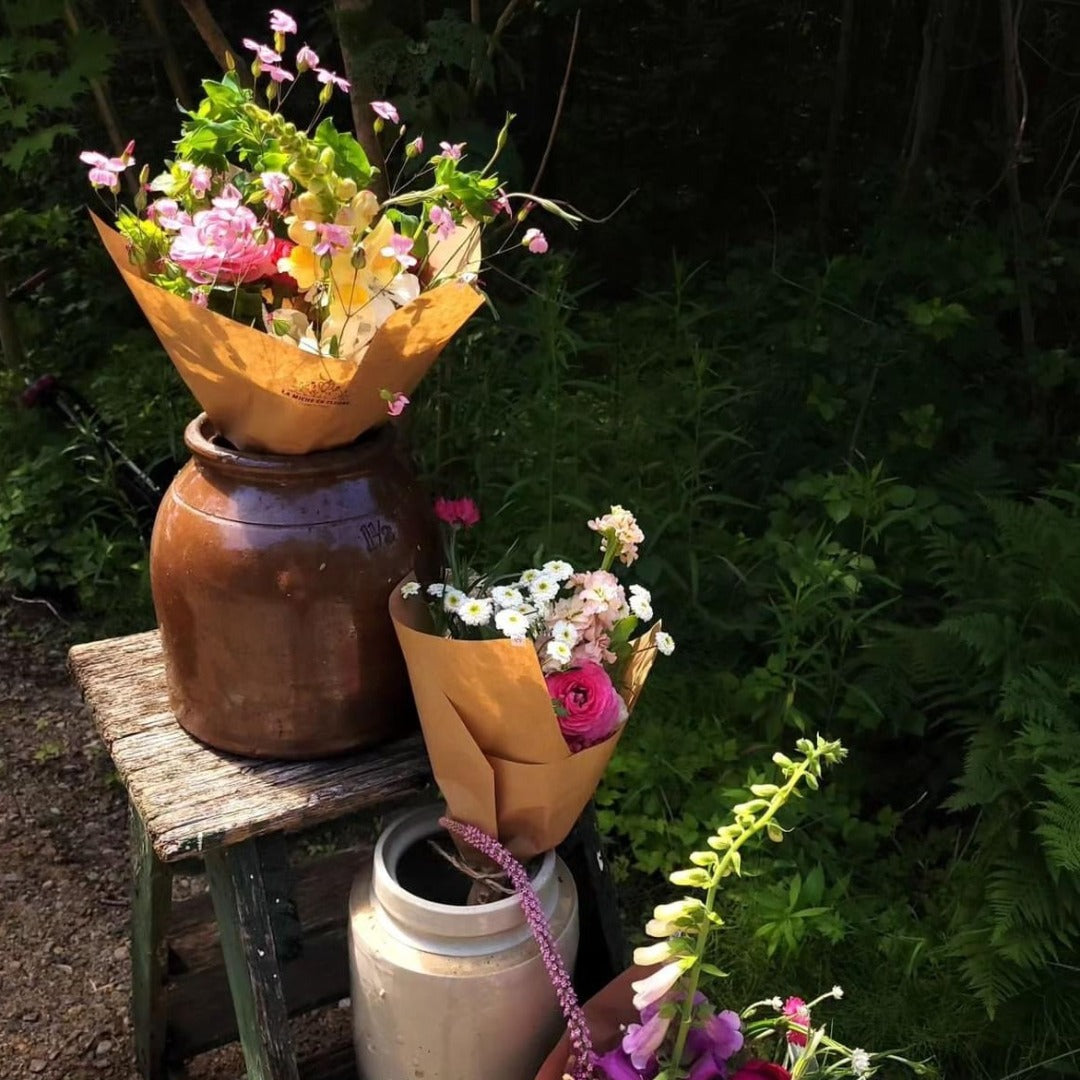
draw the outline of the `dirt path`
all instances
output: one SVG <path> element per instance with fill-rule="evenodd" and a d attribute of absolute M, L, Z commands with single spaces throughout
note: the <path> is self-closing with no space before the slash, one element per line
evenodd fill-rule
<path fill-rule="evenodd" d="M 0 602 L 0 1080 L 135 1080 L 128 1017 L 129 992 L 127 818 L 125 795 L 66 670 L 67 631 L 46 609 Z M 324 1038 L 348 1036 L 348 1011 L 335 1009 L 297 1022 L 293 1032 L 301 1053 L 316 1048 Z M 200 1056 L 188 1069 L 190 1080 L 224 1080 L 244 1075 L 238 1046 Z M 190 888 L 190 880 L 178 882 L 178 889 Z"/>

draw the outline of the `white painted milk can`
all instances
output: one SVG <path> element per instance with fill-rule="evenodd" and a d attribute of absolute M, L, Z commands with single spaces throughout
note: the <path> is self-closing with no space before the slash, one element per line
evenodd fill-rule
<path fill-rule="evenodd" d="M 565 1027 L 557 1000 L 516 896 L 470 907 L 464 903 L 471 882 L 430 848 L 429 839 L 447 835 L 437 824 L 441 807 L 410 811 L 392 821 L 378 839 L 372 865 L 358 875 L 351 892 L 349 937 L 354 1041 L 361 1080 L 531 1080 Z M 575 884 L 565 864 L 552 851 L 543 856 L 532 880 L 567 968 L 572 971 L 579 938 L 578 905 Z"/>

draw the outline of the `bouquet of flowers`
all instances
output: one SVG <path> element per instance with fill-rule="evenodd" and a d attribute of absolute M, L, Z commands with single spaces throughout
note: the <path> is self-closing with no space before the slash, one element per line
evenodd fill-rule
<path fill-rule="evenodd" d="M 408 396 L 451 337 L 484 300 L 476 285 L 481 262 L 480 230 L 502 217 L 508 228 L 499 251 L 520 244 L 535 255 L 547 251 L 547 240 L 537 227 L 515 232 L 537 203 L 573 224 L 579 219 L 547 200 L 505 191 L 492 167 L 508 136 L 504 125 L 491 159 L 480 169 L 465 168 L 466 144 L 442 142 L 437 153 L 425 158 L 423 134 L 411 137 L 391 101 L 371 101 L 374 136 L 390 142 L 384 157 L 400 156 L 395 182 L 376 195 L 378 171 L 355 138 L 320 116 L 336 91 L 350 89 L 305 43 L 288 63 L 284 53 L 298 26 L 287 13 L 274 9 L 270 18 L 274 46 L 247 39 L 256 89 L 242 87 L 234 69 L 202 84 L 205 97 L 183 122 L 174 160 L 155 178 L 143 167 L 134 211 L 115 205 L 121 174 L 134 165 L 134 142 L 117 158 L 89 150 L 80 155 L 95 189 L 113 193 L 117 232 L 94 219 L 105 245 L 185 381 L 219 431 L 244 450 L 299 453 L 345 444 L 408 405 Z M 280 107 L 305 79 L 320 85 L 317 112 L 306 126 L 287 121 Z"/>
<path fill-rule="evenodd" d="M 588 524 L 599 536 L 602 556 L 600 568 L 580 572 L 559 558 L 516 574 L 476 573 L 462 553 L 461 535 L 480 520 L 474 502 L 438 500 L 435 511 L 447 528 L 447 570 L 442 580 L 425 584 L 409 579 L 391 594 L 390 609 L 408 669 L 433 770 L 452 819 L 472 825 L 503 842 L 521 860 L 551 849 L 564 839 L 592 795 L 641 692 L 657 652 L 671 653 L 675 643 L 653 618 L 650 594 L 639 585 L 624 586 L 613 571 L 614 565 L 631 566 L 644 537 L 632 514 L 618 506 Z"/>

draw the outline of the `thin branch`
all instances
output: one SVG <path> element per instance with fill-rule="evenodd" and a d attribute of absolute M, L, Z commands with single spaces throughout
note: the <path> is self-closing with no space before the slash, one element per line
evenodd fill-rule
<path fill-rule="evenodd" d="M 159 0 L 140 0 L 141 7 L 161 53 L 167 78 L 174 96 L 181 106 L 187 111 L 191 108 L 192 102 L 183 70 L 172 38 L 169 34 L 161 9 Z"/>
<path fill-rule="evenodd" d="M 562 84 L 559 93 L 555 113 L 545 149 L 537 172 L 529 188 L 529 192 L 535 192 L 545 171 L 558 129 L 564 105 L 577 45 L 578 39 L 581 15 L 581 8 L 576 11 L 571 42 Z"/>
<path fill-rule="evenodd" d="M 202 39 L 216 59 L 223 71 L 229 68 L 228 56 L 236 59 L 237 55 L 204 0 L 180 0 L 183 6 Z M 237 77 L 242 86 L 252 88 L 255 82 L 247 66 L 237 62 L 235 68 Z"/>

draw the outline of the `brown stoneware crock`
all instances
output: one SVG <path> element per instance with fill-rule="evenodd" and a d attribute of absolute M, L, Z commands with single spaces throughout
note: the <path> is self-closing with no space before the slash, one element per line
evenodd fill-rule
<path fill-rule="evenodd" d="M 407 676 L 387 610 L 390 588 L 413 569 L 421 578 L 432 576 L 437 539 L 430 506 L 390 427 L 370 432 L 348 447 L 292 457 L 239 452 L 220 439 L 204 413 L 186 427 L 185 442 L 193 455 L 167 491 L 155 522 L 150 555 L 151 586 L 161 633 L 170 703 L 180 724 L 196 738 L 215 747 L 247 756 L 304 759 L 350 752 L 408 732 L 417 724 Z"/>

